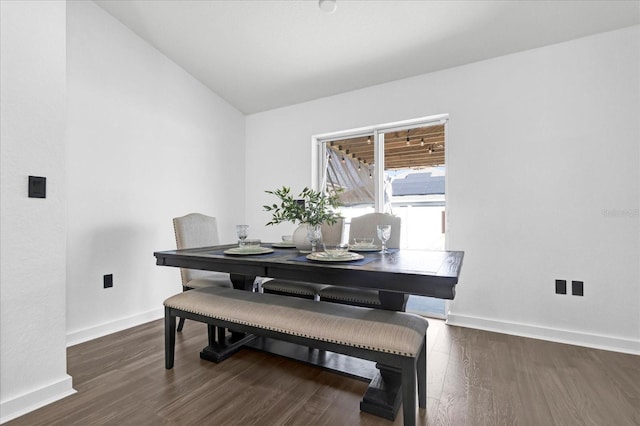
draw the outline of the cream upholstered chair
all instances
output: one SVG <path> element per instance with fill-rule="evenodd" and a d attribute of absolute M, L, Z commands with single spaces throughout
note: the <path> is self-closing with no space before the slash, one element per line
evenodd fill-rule
<path fill-rule="evenodd" d="M 319 292 L 328 285 L 298 281 L 275 279 L 265 279 L 261 285 L 263 292 L 268 293 L 300 297 L 310 299 L 319 300 Z M 322 224 L 322 232 L 323 240 L 341 240 L 343 227 L 344 223 L 343 219 L 339 219 L 334 225 Z"/>
<path fill-rule="evenodd" d="M 391 233 L 390 238 L 387 243 L 387 248 L 399 248 L 400 242 L 401 218 L 387 214 L 379 213 L 370 213 L 359 217 L 352 218 L 349 230 L 349 243 L 352 243 L 354 237 L 374 237 L 374 241 L 380 242 L 377 236 L 377 225 L 391 225 Z M 369 307 L 379 307 L 381 304 L 378 291 L 376 290 L 346 287 L 328 285 L 319 290 L 320 300 L 353 305 Z"/>
<path fill-rule="evenodd" d="M 173 223 L 177 249 L 182 249 L 213 246 L 219 244 L 219 238 L 216 218 L 197 213 L 191 213 L 184 216 L 174 218 Z M 180 269 L 182 281 L 183 291 L 211 286 L 232 287 L 232 283 L 228 274 L 219 272 L 205 271 L 182 268 Z M 181 331 L 184 325 L 184 318 L 181 318 L 177 330 Z"/>

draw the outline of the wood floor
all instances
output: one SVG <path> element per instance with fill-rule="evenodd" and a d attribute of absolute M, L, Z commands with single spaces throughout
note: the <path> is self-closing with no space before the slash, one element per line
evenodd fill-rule
<path fill-rule="evenodd" d="M 163 322 L 156 321 L 68 348 L 68 372 L 73 378 L 76 394 L 7 423 L 11 425 L 218 425 L 402 425 L 402 410 L 394 423 L 359 411 L 359 402 L 367 383 L 259 352 L 244 350 L 220 364 L 199 360 L 199 351 L 207 344 L 205 325 L 188 321 L 177 340 L 175 368 L 165 371 L 163 353 Z M 419 412 L 420 425 L 640 425 L 640 357 L 444 325 L 441 320 L 431 320 L 428 335 L 428 408 Z"/>

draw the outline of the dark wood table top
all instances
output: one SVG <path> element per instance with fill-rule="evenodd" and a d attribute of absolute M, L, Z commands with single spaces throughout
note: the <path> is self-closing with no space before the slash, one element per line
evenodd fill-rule
<path fill-rule="evenodd" d="M 223 245 L 219 246 L 154 252 L 158 265 L 225 272 L 232 274 L 253 277 L 258 276 L 373 289 L 382 291 L 434 297 L 453 300 L 461 269 L 464 251 L 433 251 L 401 249 L 391 253 L 383 254 L 377 252 L 361 253 L 369 262 L 365 264 L 345 262 L 321 262 L 306 260 L 300 261 L 302 254 L 295 249 L 286 249 L 274 248 L 274 252 L 261 255 L 227 255 L 222 252 L 237 245 Z M 262 243 L 263 247 L 270 247 L 269 243 Z"/>

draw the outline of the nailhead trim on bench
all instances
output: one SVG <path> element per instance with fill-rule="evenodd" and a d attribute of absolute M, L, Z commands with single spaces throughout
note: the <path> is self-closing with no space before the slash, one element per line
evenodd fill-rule
<path fill-rule="evenodd" d="M 415 357 L 420 349 L 428 324 L 424 318 L 411 314 L 350 306 L 325 302 L 317 302 L 291 297 L 250 292 L 225 288 L 210 287 L 178 294 L 166 300 L 164 306 L 204 316 L 287 334 L 382 352 Z"/>
<path fill-rule="evenodd" d="M 378 291 L 365 289 L 359 289 L 346 287 L 328 286 L 319 291 L 320 300 L 335 302 L 333 301 L 361 304 L 376 305 L 380 308 L 381 304 Z"/>
<path fill-rule="evenodd" d="M 328 285 L 309 283 L 305 282 L 284 280 L 276 279 L 278 280 L 270 280 L 263 283 L 262 287 L 264 291 L 278 292 L 313 297 L 317 295 L 320 290 Z"/>

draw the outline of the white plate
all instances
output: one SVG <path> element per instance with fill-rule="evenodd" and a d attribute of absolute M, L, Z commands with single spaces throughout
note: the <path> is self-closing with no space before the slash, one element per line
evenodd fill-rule
<path fill-rule="evenodd" d="M 324 252 L 315 252 L 317 253 L 312 253 L 306 256 L 309 260 L 332 262 L 341 262 L 359 260 L 365 258 L 361 254 L 347 252 L 344 256 L 331 256 Z"/>
<path fill-rule="evenodd" d="M 353 245 L 349 247 L 350 252 L 351 251 L 358 252 L 374 252 L 379 251 L 381 250 L 381 246 L 361 246 Z"/>
<path fill-rule="evenodd" d="M 294 248 L 296 247 L 294 243 L 290 243 L 280 242 L 278 243 L 274 243 L 273 242 L 272 247 L 281 248 Z"/>
<path fill-rule="evenodd" d="M 274 252 L 273 248 L 266 247 L 248 248 L 234 247 L 224 251 L 225 254 L 234 255 L 254 255 L 270 253 Z"/>

